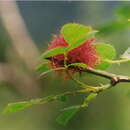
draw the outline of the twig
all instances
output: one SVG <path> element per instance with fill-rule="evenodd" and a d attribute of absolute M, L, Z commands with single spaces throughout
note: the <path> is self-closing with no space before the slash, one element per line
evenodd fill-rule
<path fill-rule="evenodd" d="M 86 72 L 94 74 L 108 79 L 111 81 L 111 85 L 114 86 L 118 83 L 123 82 L 130 82 L 130 77 L 126 76 L 113 74 L 105 71 L 95 69 L 91 68 L 86 68 L 88 69 L 84 69 L 83 72 Z"/>

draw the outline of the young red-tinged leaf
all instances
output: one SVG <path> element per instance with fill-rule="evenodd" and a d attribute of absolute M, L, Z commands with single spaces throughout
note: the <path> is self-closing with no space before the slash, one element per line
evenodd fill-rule
<path fill-rule="evenodd" d="M 63 35 L 66 42 L 70 44 L 69 45 L 67 49 L 67 51 L 69 51 L 79 46 L 85 42 L 87 40 L 91 39 L 93 36 L 94 38 L 94 36 L 97 31 L 93 30 L 92 29 L 91 27 L 78 24 L 72 23 L 68 24 L 66 24 L 62 27 L 61 32 L 62 36 Z"/>
<path fill-rule="evenodd" d="M 101 62 L 100 64 L 95 67 L 98 69 L 103 69 L 103 70 L 108 68 L 108 67 L 112 64 L 106 61 L 107 60 L 113 60 L 111 59 L 115 58 L 116 54 L 116 50 L 115 49 L 112 45 L 108 44 L 101 43 L 97 43 L 96 45 L 95 43 L 96 50 L 101 59 L 100 58 Z"/>
<path fill-rule="evenodd" d="M 56 47 L 58 48 L 54 48 L 47 51 L 42 54 L 41 57 L 45 59 L 50 57 L 55 56 L 60 54 L 64 54 L 66 50 L 66 47 Z"/>

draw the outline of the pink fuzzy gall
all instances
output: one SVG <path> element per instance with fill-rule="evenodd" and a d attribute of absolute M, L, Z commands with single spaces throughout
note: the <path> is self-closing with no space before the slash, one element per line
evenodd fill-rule
<path fill-rule="evenodd" d="M 94 67 L 93 68 L 98 64 L 99 64 L 100 60 L 100 58 L 97 53 L 95 47 L 92 43 L 94 40 L 95 42 L 95 38 L 90 39 L 92 40 L 88 40 L 78 47 L 73 49 L 72 50 L 68 52 L 67 57 L 67 64 L 78 63 L 83 63 L 90 67 Z M 51 42 L 48 49 L 50 49 L 62 46 L 65 47 L 67 47 L 69 44 L 65 41 L 63 36 L 61 35 L 57 35 L 59 36 L 54 36 L 54 38 Z M 52 57 L 51 64 L 52 68 L 54 68 L 63 67 L 64 65 L 64 54 L 59 54 L 61 55 L 54 56 Z"/>

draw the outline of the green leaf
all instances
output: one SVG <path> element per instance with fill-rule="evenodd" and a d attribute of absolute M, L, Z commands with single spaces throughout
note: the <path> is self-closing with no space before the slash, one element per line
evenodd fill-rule
<path fill-rule="evenodd" d="M 56 120 L 59 124 L 64 125 L 66 125 L 69 120 L 80 110 L 80 108 L 88 107 L 89 102 L 95 98 L 98 94 L 96 93 L 92 93 L 88 95 L 84 100 L 83 104 L 79 105 L 71 106 L 63 109 L 64 111 L 61 115 L 60 114 Z"/>
<path fill-rule="evenodd" d="M 95 45 L 96 49 L 97 52 L 101 59 L 101 63 L 95 67 L 97 68 L 95 69 L 102 69 L 103 70 L 108 68 L 111 64 L 112 63 L 107 63 L 109 62 L 105 61 L 106 59 L 110 60 L 114 58 L 116 55 L 116 51 L 114 47 L 112 45 L 108 44 L 100 43 L 101 44 L 97 44 Z"/>
<path fill-rule="evenodd" d="M 129 14 L 130 10 L 130 6 L 126 5 L 128 6 L 124 6 L 122 7 L 117 9 L 117 13 L 120 19 L 122 19 L 126 20 L 130 18 L 130 12 Z"/>
<path fill-rule="evenodd" d="M 119 16 L 117 17 L 116 18 L 116 19 L 110 23 L 106 24 L 102 26 L 96 28 L 99 30 L 98 36 L 99 34 L 99 36 L 103 35 L 107 35 L 109 34 L 113 35 L 113 33 L 121 33 L 122 31 L 122 34 L 124 30 L 129 28 L 130 26 L 130 22 L 128 22 L 128 19 L 130 19 L 130 12 L 129 14 L 130 10 L 130 6 L 122 6 L 121 8 L 117 8 L 116 12 L 116 16 Z"/>
<path fill-rule="evenodd" d="M 62 26 L 61 33 L 64 37 L 65 41 L 68 41 L 66 42 L 70 44 L 69 45 L 67 49 L 67 51 L 71 50 L 79 46 L 85 42 L 87 40 L 91 39 L 93 36 L 94 38 L 94 36 L 97 31 L 92 30 L 92 28 L 87 26 L 82 25 L 73 23 L 69 24 L 65 24 L 63 27 Z"/>
<path fill-rule="evenodd" d="M 78 107 L 76 108 L 71 108 L 67 110 L 65 110 L 61 115 L 60 114 L 56 120 L 59 124 L 64 125 L 66 125 L 69 120 L 78 112 L 79 108 Z"/>
<path fill-rule="evenodd" d="M 67 96 L 63 95 L 59 97 L 58 100 L 62 102 L 67 102 Z"/>
<path fill-rule="evenodd" d="M 52 95 L 44 98 L 42 98 L 36 99 L 28 101 L 19 102 L 7 104 L 9 105 L 5 108 L 3 113 L 7 114 L 15 112 L 20 111 L 34 104 L 38 104 L 42 103 L 42 104 L 46 103 L 50 100 L 52 100 L 55 96 Z"/>
<path fill-rule="evenodd" d="M 72 63 L 74 64 L 69 64 L 68 67 L 73 66 L 77 66 L 83 68 L 87 68 L 87 65 L 83 63 Z"/>
<path fill-rule="evenodd" d="M 96 28 L 99 30 L 98 36 L 99 34 L 99 36 L 104 35 L 111 35 L 109 34 L 113 35 L 113 33 L 118 33 L 123 31 L 125 31 L 123 30 L 129 27 L 130 27 L 130 23 L 127 21 L 122 21 L 124 22 L 120 21 L 114 21 L 110 23 Z"/>
<path fill-rule="evenodd" d="M 130 46 L 123 54 L 122 56 L 121 54 L 121 58 L 124 59 L 130 59 Z"/>
<path fill-rule="evenodd" d="M 88 95 L 85 99 L 83 104 L 87 106 L 89 102 L 95 98 L 97 98 L 95 97 L 99 94 L 95 93 L 92 93 Z"/>
<path fill-rule="evenodd" d="M 50 70 L 48 63 L 49 64 L 48 62 L 45 62 L 41 64 L 36 67 L 35 70 L 40 71 L 45 71 Z"/>
<path fill-rule="evenodd" d="M 66 49 L 66 47 L 56 47 L 58 48 L 54 48 L 47 51 L 42 54 L 41 57 L 45 59 L 50 57 L 54 56 L 65 53 Z"/>

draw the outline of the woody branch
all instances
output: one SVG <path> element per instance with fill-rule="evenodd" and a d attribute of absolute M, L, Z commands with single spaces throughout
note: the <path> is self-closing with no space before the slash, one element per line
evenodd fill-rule
<path fill-rule="evenodd" d="M 95 75 L 97 75 L 108 79 L 112 82 L 109 83 L 113 86 L 114 86 L 118 83 L 123 82 L 130 82 L 130 77 L 122 75 L 118 75 L 114 74 L 104 71 L 91 68 L 86 68 L 88 69 L 84 69 L 83 72 L 86 72 L 91 73 Z"/>

